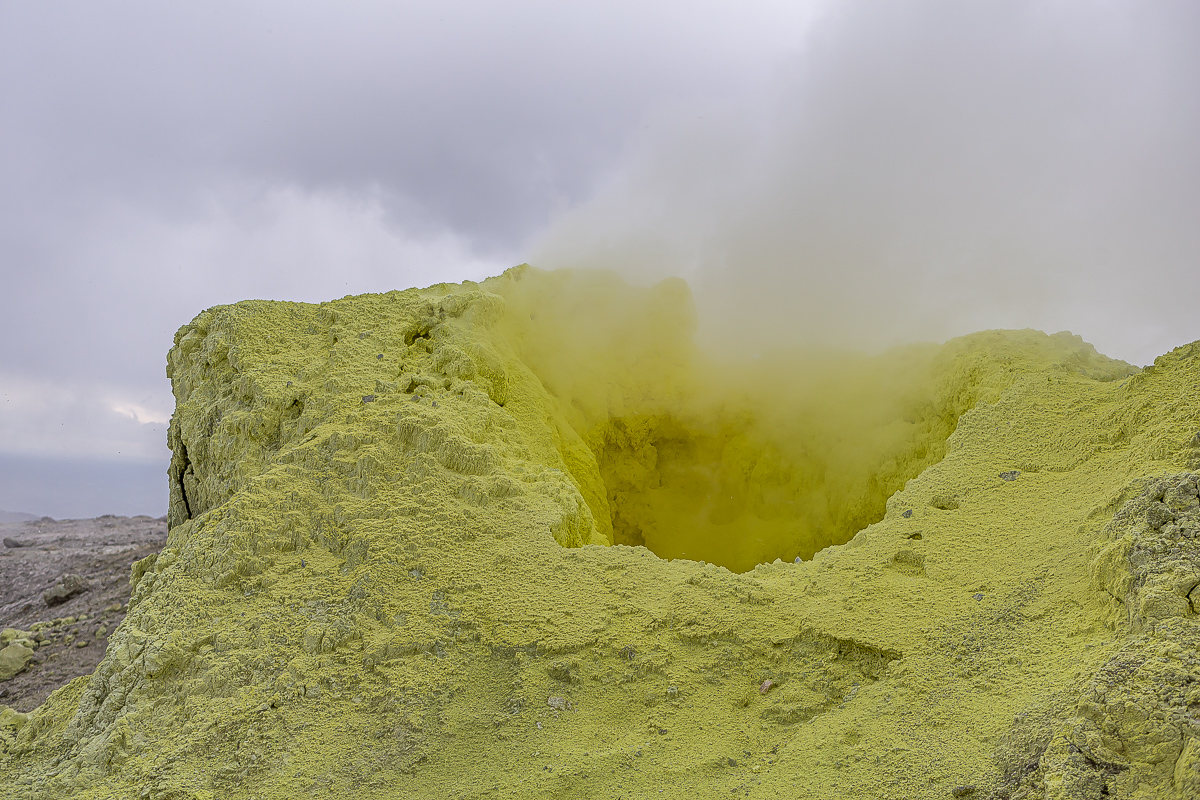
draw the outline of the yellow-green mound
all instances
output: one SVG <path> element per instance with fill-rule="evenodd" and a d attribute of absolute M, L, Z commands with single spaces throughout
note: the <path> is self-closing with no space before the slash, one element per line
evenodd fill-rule
<path fill-rule="evenodd" d="M 771 342 L 740 342 L 741 362 L 720 363 L 693 349 L 691 299 L 678 280 L 639 290 L 603 273 L 545 273 L 522 266 L 488 282 L 355 297 L 318 305 L 250 301 L 206 311 L 178 332 L 168 365 L 178 404 L 171 426 L 171 539 L 160 556 L 137 564 L 132 607 L 96 673 L 62 688 L 31 716 L 0 712 L 0 781 L 17 797 L 280 798 L 301 796 L 498 797 L 1195 797 L 1200 783 L 1197 491 L 1200 350 L 1181 348 L 1140 373 L 1066 334 L 1000 330 L 874 356 L 789 351 Z"/>

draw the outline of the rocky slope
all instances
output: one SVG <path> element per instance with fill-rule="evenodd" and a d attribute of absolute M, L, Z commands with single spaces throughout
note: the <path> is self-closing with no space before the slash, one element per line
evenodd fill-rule
<path fill-rule="evenodd" d="M 349 298 L 320 305 L 250 302 L 208 310 L 178 332 L 168 365 L 176 395 L 169 542 L 134 567 L 131 605 L 95 672 L 60 689 L 32 714 L 0 714 L 0 778 L 19 797 L 622 797 L 1194 797 L 1200 773 L 1195 601 L 1200 349 L 1186 345 L 1138 373 L 1066 334 L 989 332 L 873 358 L 792 352 L 748 341 L 746 364 L 713 364 L 691 348 L 691 301 L 679 281 L 636 290 L 607 275 L 517 269 L 489 282 Z"/>
<path fill-rule="evenodd" d="M 0 650 L 0 702 L 19 712 L 30 712 L 45 701 L 50 692 L 78 677 L 91 674 L 104 655 L 106 637 L 123 621 L 129 596 L 130 565 L 162 548 L 166 541 L 165 518 L 106 516 L 94 519 L 72 520 L 35 519 L 31 521 L 0 524 L 0 637 L 0 649 L 16 644 L 12 651 Z"/>

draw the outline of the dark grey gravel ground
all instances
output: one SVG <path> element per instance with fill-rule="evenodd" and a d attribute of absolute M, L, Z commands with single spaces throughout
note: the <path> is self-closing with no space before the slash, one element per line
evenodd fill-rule
<path fill-rule="evenodd" d="M 132 563 L 162 549 L 168 532 L 165 518 L 105 516 L 93 519 L 56 521 L 48 518 L 20 523 L 0 523 L 0 628 L 15 628 L 33 633 L 40 641 L 26 670 L 0 684 L 0 703 L 24 712 L 37 707 L 55 689 L 80 676 L 92 673 L 103 656 L 108 635 L 123 620 L 129 596 L 129 576 Z"/>

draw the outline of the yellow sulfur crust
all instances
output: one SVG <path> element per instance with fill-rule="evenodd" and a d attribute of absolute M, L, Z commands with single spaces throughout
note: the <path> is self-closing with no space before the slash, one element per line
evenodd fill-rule
<path fill-rule="evenodd" d="M 804 352 L 744 341 L 741 363 L 719 363 L 694 350 L 692 301 L 680 280 L 637 289 L 604 272 L 542 272 L 523 265 L 489 281 L 356 297 L 315 305 L 253 301 L 207 310 L 178 332 L 168 363 L 178 405 L 170 427 L 170 540 L 160 555 L 136 564 L 131 608 L 95 674 L 70 683 L 29 716 L 0 709 L 0 781 L 6 797 L 154 798 L 432 797 L 1193 798 L 1200 795 L 1199 516 L 1195 468 L 1200 465 L 1200 349 L 1186 345 L 1139 372 L 1067 334 L 999 330 L 873 356 Z"/>

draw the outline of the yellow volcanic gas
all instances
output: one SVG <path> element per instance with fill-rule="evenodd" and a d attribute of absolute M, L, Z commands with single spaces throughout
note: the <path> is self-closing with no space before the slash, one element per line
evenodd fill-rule
<path fill-rule="evenodd" d="M 848 541 L 858 531 L 883 517 L 886 499 L 941 456 L 961 414 L 981 400 L 994 400 L 1017 374 L 1057 366 L 1104 381 L 1131 374 L 1130 366 L 1106 358 L 1068 334 L 1051 337 L 1033 331 L 980 334 L 944 347 L 917 344 L 875 356 L 797 351 L 772 342 L 744 342 L 744 361 L 721 362 L 706 358 L 692 346 L 692 312 L 685 284 L 670 280 L 648 291 L 635 289 L 606 273 L 538 273 L 531 280 L 519 269 L 488 286 L 507 300 L 505 334 L 554 400 L 566 460 L 591 509 L 598 533 L 615 544 L 644 545 L 661 557 L 703 560 L 740 572 L 775 559 L 810 559 L 819 549 Z M 579 449 L 570 433 L 576 434 L 587 447 Z"/>

